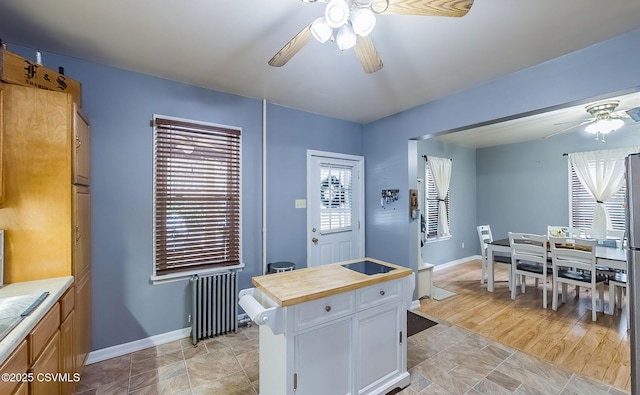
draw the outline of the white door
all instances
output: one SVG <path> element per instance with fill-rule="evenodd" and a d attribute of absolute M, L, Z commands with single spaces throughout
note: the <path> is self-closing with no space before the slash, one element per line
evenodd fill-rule
<path fill-rule="evenodd" d="M 329 263 L 344 261 L 364 257 L 364 209 L 363 188 L 364 184 L 363 167 L 364 157 L 338 154 L 308 150 L 307 158 L 307 266 L 311 267 Z"/>

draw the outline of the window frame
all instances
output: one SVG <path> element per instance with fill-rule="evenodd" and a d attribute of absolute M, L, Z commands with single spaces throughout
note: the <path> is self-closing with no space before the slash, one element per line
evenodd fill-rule
<path fill-rule="evenodd" d="M 569 215 L 569 221 L 570 227 L 581 229 L 590 229 L 595 205 L 595 199 L 586 189 L 579 180 L 575 171 L 569 160 L 567 160 L 568 172 Z M 610 217 L 613 230 L 626 230 L 625 215 L 625 209 L 623 205 L 625 202 L 626 188 L 626 184 L 623 184 L 622 188 L 608 200 L 604 202 Z M 580 212 L 585 213 L 590 213 L 581 215 L 577 219 L 575 214 Z M 585 218 L 588 214 L 592 218 Z M 577 192 L 579 196 L 574 198 Z M 588 203 L 588 206 L 583 206 Z"/>
<path fill-rule="evenodd" d="M 158 284 L 176 281 L 187 280 L 196 275 L 204 275 L 232 271 L 240 271 L 244 266 L 242 255 L 243 248 L 242 237 L 242 167 L 242 128 L 239 127 L 193 120 L 156 114 L 154 114 L 151 124 L 153 130 L 152 143 L 152 169 L 153 173 L 152 178 L 152 207 L 152 273 L 150 280 L 152 284 Z M 178 122 L 192 125 L 196 131 L 200 125 L 204 132 L 207 128 L 226 129 L 230 131 L 236 131 L 240 134 L 239 139 L 239 179 L 238 202 L 239 206 L 238 211 L 238 257 L 239 263 L 234 265 L 226 265 L 212 266 L 209 264 L 204 264 L 200 267 L 196 266 L 191 270 L 185 270 L 167 273 L 158 273 L 157 268 L 157 251 L 156 247 L 157 233 L 156 225 L 157 213 L 157 193 L 156 189 L 157 173 L 157 138 L 159 125 L 158 120 L 162 120 Z"/>
<path fill-rule="evenodd" d="M 425 175 L 424 180 L 424 205 L 425 209 L 424 211 L 426 227 L 425 238 L 425 243 L 450 239 L 454 233 L 451 230 L 451 207 L 450 203 L 451 187 L 451 183 L 445 199 L 445 203 L 447 211 L 447 218 L 450 231 L 449 235 L 441 236 L 437 232 L 438 216 L 438 204 L 439 200 L 437 196 L 437 192 L 435 188 L 435 184 L 428 160 L 423 158 L 424 162 Z M 435 218 L 433 222 L 435 225 L 435 234 L 430 233 L 430 229 L 429 204 L 431 201 L 432 205 L 435 201 Z M 436 197 L 430 197 L 430 191 L 436 195 Z"/>

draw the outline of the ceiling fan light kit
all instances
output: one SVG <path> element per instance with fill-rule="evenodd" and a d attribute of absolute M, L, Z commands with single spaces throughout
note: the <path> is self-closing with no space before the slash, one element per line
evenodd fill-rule
<path fill-rule="evenodd" d="M 345 24 L 345 25 L 341 27 L 338 31 L 336 38 L 336 44 L 340 50 L 345 50 L 353 48 L 357 42 L 357 36 L 353 29 L 349 24 Z"/>
<path fill-rule="evenodd" d="M 325 11 L 325 18 L 329 26 L 333 28 L 337 28 L 341 27 L 347 23 L 349 19 L 350 12 L 350 8 L 345 0 L 331 0 L 327 5 Z"/>
<path fill-rule="evenodd" d="M 352 11 L 350 19 L 354 32 L 358 35 L 364 37 L 368 35 L 372 31 L 375 26 L 376 22 L 376 18 L 374 13 L 371 9 L 365 8 L 357 8 Z"/>
<path fill-rule="evenodd" d="M 602 119 L 590 124 L 586 126 L 585 131 L 592 134 L 606 134 L 615 131 L 619 129 L 624 125 L 624 121 L 620 119 L 612 119 Z"/>
<path fill-rule="evenodd" d="M 585 108 L 594 118 L 595 122 L 588 124 L 585 128 L 585 132 L 596 135 L 596 139 L 605 142 L 604 135 L 619 129 L 624 125 L 624 120 L 617 118 L 612 118 L 611 115 L 615 109 L 619 104 L 619 100 L 611 100 L 603 102 L 595 103 L 590 105 Z"/>
<path fill-rule="evenodd" d="M 332 37 L 333 33 L 333 28 L 331 28 L 327 22 L 325 17 L 320 17 L 313 21 L 310 29 L 312 34 L 315 39 L 321 43 L 325 43 Z"/>

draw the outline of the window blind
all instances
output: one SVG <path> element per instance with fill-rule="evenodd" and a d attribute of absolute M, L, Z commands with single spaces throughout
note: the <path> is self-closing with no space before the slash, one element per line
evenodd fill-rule
<path fill-rule="evenodd" d="M 240 173 L 241 135 L 240 130 L 193 122 L 156 117 L 154 132 L 154 217 L 155 265 L 156 275 L 160 275 L 190 270 L 240 264 Z"/>
<path fill-rule="evenodd" d="M 570 179 L 571 185 L 570 189 L 571 217 L 571 226 L 575 228 L 584 229 L 590 229 L 592 226 L 592 220 L 596 202 L 595 199 L 587 189 L 581 183 L 573 167 L 569 165 L 570 171 Z M 626 184 L 621 189 L 608 200 L 604 202 L 610 217 L 613 229 L 618 230 L 625 230 L 625 211 L 624 207 L 626 190 Z"/>
<path fill-rule="evenodd" d="M 438 237 L 438 213 L 439 199 L 431 169 L 427 161 L 425 168 L 426 177 L 425 188 L 426 216 L 426 238 L 434 238 Z M 445 199 L 445 203 L 447 212 L 447 218 L 450 226 L 450 210 L 449 197 L 450 193 L 448 193 Z"/>
<path fill-rule="evenodd" d="M 353 167 L 322 163 L 320 166 L 320 231 L 323 234 L 352 230 L 353 204 L 352 200 L 353 190 Z"/>

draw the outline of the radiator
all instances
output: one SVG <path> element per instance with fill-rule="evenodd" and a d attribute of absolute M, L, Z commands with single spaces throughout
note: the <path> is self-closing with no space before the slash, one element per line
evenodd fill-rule
<path fill-rule="evenodd" d="M 204 276 L 195 276 L 191 277 L 192 293 L 192 341 L 194 345 L 200 340 L 233 331 L 237 333 L 238 325 L 237 317 L 238 295 L 238 281 L 236 272 L 226 272 L 219 274 Z"/>

